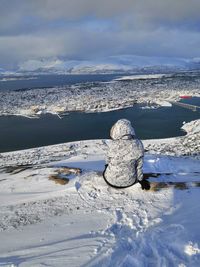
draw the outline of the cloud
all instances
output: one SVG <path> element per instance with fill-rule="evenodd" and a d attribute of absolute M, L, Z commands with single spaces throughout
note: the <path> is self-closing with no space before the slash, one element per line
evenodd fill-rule
<path fill-rule="evenodd" d="M 199 19 L 200 1 L 198 0 L 147 0 L 108 0 L 110 1 L 104 0 L 99 1 L 95 0 L 55 0 L 15 0 L 10 1 L 6 0 L 1 0 L 1 8 L 0 15 L 4 17 L 13 16 L 18 20 L 20 17 L 27 16 L 32 16 L 39 17 L 44 19 L 53 20 L 62 18 L 66 18 L 68 20 L 75 20 L 83 18 L 87 16 L 93 16 L 99 18 L 108 18 L 130 14 L 134 15 L 138 14 L 145 19 L 160 20 L 171 20 L 194 19 Z"/>
<path fill-rule="evenodd" d="M 95 59 L 124 54 L 151 56 L 188 57 L 199 57 L 200 37 L 199 33 L 200 23 L 199 11 L 200 9 L 200 0 L 194 0 L 115 0 L 103 0 L 99 1 L 91 0 L 29 0 L 14 0 L 10 1 L 6 0 L 1 0 L 0 17 L 0 52 L 1 64 L 3 67 L 20 64 L 21 62 L 29 60 L 35 60 L 41 58 L 56 57 L 79 60 Z"/>

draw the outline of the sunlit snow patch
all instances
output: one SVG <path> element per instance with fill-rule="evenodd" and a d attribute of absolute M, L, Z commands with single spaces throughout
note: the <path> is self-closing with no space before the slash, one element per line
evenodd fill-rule
<path fill-rule="evenodd" d="M 196 242 L 194 245 L 192 242 L 189 242 L 185 247 L 184 252 L 185 250 L 185 253 L 189 255 L 190 256 L 191 256 L 195 255 L 200 254 L 200 250 Z"/>
<path fill-rule="evenodd" d="M 134 80 L 138 80 L 153 79 L 157 79 L 165 77 L 169 77 L 165 74 L 147 74 L 145 75 L 135 75 L 125 76 L 115 79 L 117 81 L 121 81 Z"/>

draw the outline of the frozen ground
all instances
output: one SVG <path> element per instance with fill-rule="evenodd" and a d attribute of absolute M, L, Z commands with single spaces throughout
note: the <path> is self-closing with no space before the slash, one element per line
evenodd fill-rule
<path fill-rule="evenodd" d="M 199 121 L 194 121 L 184 126 L 189 133 L 184 137 L 162 140 L 153 140 L 144 142 L 146 150 L 144 166 L 145 177 L 151 182 L 151 191 L 143 191 L 138 184 L 128 189 L 118 190 L 109 187 L 104 181 L 102 177 L 105 161 L 105 140 L 84 141 L 15 152 L 0 153 L 0 266 L 114 266 L 128 267 L 137 266 L 200 266 L 200 236 L 199 232 L 200 218 L 199 190 L 200 180 L 199 147 L 189 156 L 184 156 L 184 141 L 190 140 L 186 151 L 199 144 Z M 176 149 L 177 143 L 180 147 Z"/>

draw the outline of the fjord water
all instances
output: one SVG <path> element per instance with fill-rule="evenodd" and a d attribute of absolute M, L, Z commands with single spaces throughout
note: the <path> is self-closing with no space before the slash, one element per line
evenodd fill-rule
<path fill-rule="evenodd" d="M 129 119 L 135 128 L 137 136 L 142 139 L 167 138 L 186 134 L 180 129 L 184 122 L 188 122 L 200 118 L 200 113 L 198 110 L 197 112 L 177 106 L 167 107 L 162 107 L 155 109 L 142 109 L 140 105 L 136 105 L 133 107 L 110 112 L 96 113 L 83 113 L 73 112 L 61 119 L 54 115 L 47 114 L 38 119 L 31 119 L 23 117 L 11 116 L 4 116 L 0 117 L 0 123 L 1 127 L 0 132 L 0 152 L 10 151 L 41 146 L 88 139 L 94 139 L 109 138 L 109 132 L 111 127 L 118 119 L 125 118 Z M 195 98 L 188 100 L 191 104 L 196 104 L 200 100 Z"/>
<path fill-rule="evenodd" d="M 50 88 L 48 87 L 62 86 L 88 82 L 106 82 L 110 81 L 119 76 L 119 74 L 105 74 L 107 75 L 100 74 L 86 75 L 82 74 L 78 75 L 77 74 L 71 75 L 72 74 L 66 75 L 56 75 L 50 74 L 52 75 L 41 75 L 33 76 L 11 77 L 13 76 L 7 77 L 9 79 L 2 81 L 0 78 L 0 90 L 3 91 L 16 90 L 33 89 Z"/>
<path fill-rule="evenodd" d="M 141 106 L 135 105 L 134 107 L 110 112 L 96 113 L 81 113 L 75 112 L 71 113 L 60 120 L 57 116 L 47 114 L 38 119 L 31 119 L 23 117 L 9 116 L 4 116 L 0 117 L 0 152 L 10 151 L 41 146 L 80 140 L 91 139 L 109 138 L 110 127 L 119 119 L 126 118 L 130 120 L 135 128 L 139 138 L 144 139 L 164 138 L 184 135 L 185 133 L 180 129 L 184 121 L 187 122 L 200 118 L 200 111 L 195 112 L 178 106 L 168 107 L 163 107 L 156 109 L 141 109 Z M 44 87 L 50 87 L 89 82 L 108 82 L 120 76 L 119 74 L 98 75 L 46 75 L 30 76 L 30 80 L 25 77 L 16 77 L 21 79 L 15 80 L 10 79 L 6 81 L 0 81 L 0 91 L 23 90 L 35 88 L 39 90 Z M 171 87 L 171 81 L 175 79 L 179 84 L 182 80 L 189 85 L 194 82 L 198 82 L 200 74 L 196 73 L 188 73 L 174 74 L 174 77 L 149 80 L 147 85 L 151 83 L 167 84 L 167 86 Z M 193 98 L 180 100 L 184 102 L 200 106 L 200 98 Z M 139 82 L 144 83 L 146 84 L 146 80 Z M 123 86 L 123 82 L 120 84 Z"/>

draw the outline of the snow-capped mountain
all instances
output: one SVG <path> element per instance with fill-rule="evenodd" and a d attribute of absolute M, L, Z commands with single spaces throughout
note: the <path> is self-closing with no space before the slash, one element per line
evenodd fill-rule
<path fill-rule="evenodd" d="M 32 59 L 19 64 L 18 68 L 16 69 L 16 73 L 21 73 L 25 74 L 29 73 L 44 74 L 97 74 L 132 73 L 137 73 L 141 72 L 148 73 L 153 73 L 168 72 L 180 70 L 200 69 L 200 58 L 188 59 L 181 58 L 153 57 L 136 56 L 128 55 L 124 55 L 122 56 L 114 56 L 101 60 L 91 61 L 87 61 L 69 60 L 56 58 L 40 59 Z M 0 69 L 0 73 L 5 73 L 5 70 Z"/>

